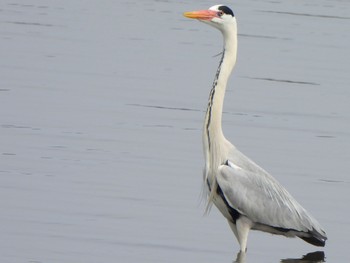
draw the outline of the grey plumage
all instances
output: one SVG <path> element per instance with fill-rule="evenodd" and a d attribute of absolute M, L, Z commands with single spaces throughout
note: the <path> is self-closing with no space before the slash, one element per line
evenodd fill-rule
<path fill-rule="evenodd" d="M 318 222 L 299 204 L 277 180 L 243 154 L 223 136 L 221 120 L 224 98 L 228 79 L 236 62 L 237 52 L 237 31 L 236 20 L 232 11 L 227 7 L 217 5 L 205 10 L 184 13 L 185 17 L 195 18 L 220 30 L 224 38 L 224 51 L 210 92 L 208 106 L 206 113 L 203 130 L 203 145 L 205 160 L 204 174 L 203 178 L 205 187 L 208 191 L 208 201 L 207 210 L 213 202 L 226 218 L 240 245 L 242 253 L 246 251 L 249 229 L 257 230 L 292 237 L 298 237 L 316 246 L 324 246 L 327 238 L 325 232 Z"/>

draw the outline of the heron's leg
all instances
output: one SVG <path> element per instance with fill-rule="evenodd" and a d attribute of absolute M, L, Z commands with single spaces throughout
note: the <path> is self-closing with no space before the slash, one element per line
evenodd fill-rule
<path fill-rule="evenodd" d="M 247 243 L 249 230 L 250 230 L 252 225 L 252 221 L 246 217 L 244 216 L 240 216 L 236 221 L 236 227 L 238 236 L 238 240 L 240 244 L 242 253 L 243 252 L 246 252 L 247 248 Z"/>
<path fill-rule="evenodd" d="M 238 252 L 236 259 L 237 260 L 233 262 L 235 263 L 241 263 L 246 262 L 245 260 L 246 256 L 246 252 L 244 252 L 240 251 L 241 252 Z"/>

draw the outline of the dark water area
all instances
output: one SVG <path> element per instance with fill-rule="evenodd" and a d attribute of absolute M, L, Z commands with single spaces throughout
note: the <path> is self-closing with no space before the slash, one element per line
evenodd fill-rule
<path fill-rule="evenodd" d="M 201 129 L 209 92 L 218 63 L 222 45 L 221 35 L 212 28 L 182 16 L 182 12 L 208 8 L 217 3 L 210 1 L 65 1 L 5 1 L 0 2 L 0 136 L 0 258 L 2 262 L 231 262 L 237 259 L 238 245 L 225 220 L 214 207 L 206 217 L 201 196 L 203 158 L 202 154 Z M 223 126 L 226 137 L 242 151 L 278 179 L 307 210 L 313 214 L 326 230 L 328 237 L 326 248 L 314 247 L 298 239 L 290 239 L 252 231 L 249 236 L 247 256 L 238 258 L 238 262 L 349 262 L 350 204 L 350 182 L 347 165 L 350 155 L 350 92 L 349 85 L 350 1 L 247 1 L 221 1 L 232 8 L 238 21 L 239 41 L 237 65 L 230 80 L 224 107 Z"/>

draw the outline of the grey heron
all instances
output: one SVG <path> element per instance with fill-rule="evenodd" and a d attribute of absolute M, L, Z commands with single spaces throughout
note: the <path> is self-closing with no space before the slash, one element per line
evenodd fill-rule
<path fill-rule="evenodd" d="M 221 58 L 210 93 L 203 129 L 203 144 L 205 159 L 205 165 L 203 177 L 205 187 L 207 188 L 208 206 L 214 203 L 219 210 L 227 220 L 240 245 L 240 252 L 246 252 L 248 235 L 249 230 L 257 230 L 289 237 L 298 237 L 315 246 L 324 246 L 327 238 L 326 233 L 316 219 L 301 206 L 281 184 L 268 173 L 238 150 L 235 146 L 226 139 L 222 130 L 222 114 L 225 92 L 228 80 L 235 65 L 237 54 L 237 27 L 235 15 L 229 7 L 222 5 L 215 5 L 206 10 L 184 12 L 184 17 L 196 19 L 220 30 L 223 36 L 224 46 Z"/>

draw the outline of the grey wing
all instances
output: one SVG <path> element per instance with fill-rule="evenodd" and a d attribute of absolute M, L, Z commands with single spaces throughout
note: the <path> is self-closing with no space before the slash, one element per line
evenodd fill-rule
<path fill-rule="evenodd" d="M 325 233 L 318 222 L 285 190 L 274 178 L 263 170 L 257 170 L 256 172 L 248 171 L 227 160 L 226 165 L 219 166 L 219 173 L 217 176 L 217 181 L 229 205 L 235 209 L 240 213 L 246 216 L 257 224 L 269 226 L 280 229 L 286 229 L 304 232 L 315 231 L 325 238 Z"/>

